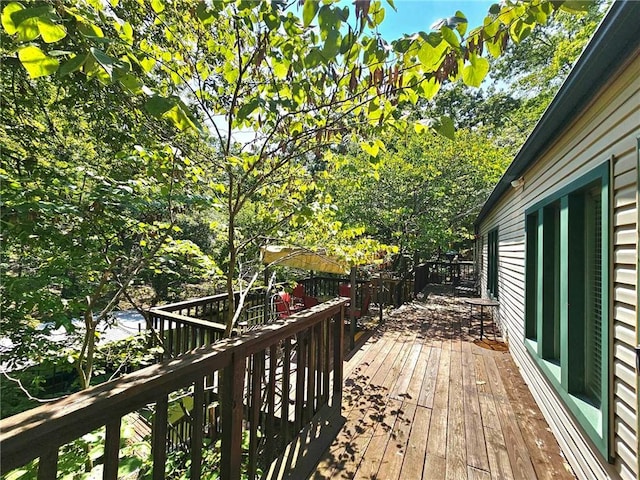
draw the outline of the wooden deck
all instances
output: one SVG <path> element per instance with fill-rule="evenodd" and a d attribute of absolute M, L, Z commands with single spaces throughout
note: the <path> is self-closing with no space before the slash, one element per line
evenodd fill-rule
<path fill-rule="evenodd" d="M 563 458 L 556 442 L 503 343 L 494 340 L 493 326 L 484 329 L 490 340 L 481 344 L 475 340 L 480 333 L 476 324 L 469 333 L 467 325 L 469 313 L 462 300 L 444 296 L 429 296 L 426 302 L 402 306 L 355 352 L 345 365 L 345 382 L 342 413 L 346 422 L 310 478 L 335 478 L 392 480 L 437 479 L 575 479 Z"/>

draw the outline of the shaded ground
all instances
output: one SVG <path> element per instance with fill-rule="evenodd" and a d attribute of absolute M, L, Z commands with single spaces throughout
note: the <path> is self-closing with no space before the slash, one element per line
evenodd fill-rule
<path fill-rule="evenodd" d="M 563 458 L 557 444 L 493 324 L 485 320 L 485 340 L 479 341 L 479 321 L 469 324 L 469 311 L 463 300 L 441 293 L 431 292 L 421 301 L 394 310 L 345 364 L 345 384 L 342 410 L 346 423 L 329 448 L 311 478 L 416 479 L 487 479 L 491 478 L 518 479 L 575 479 Z"/>

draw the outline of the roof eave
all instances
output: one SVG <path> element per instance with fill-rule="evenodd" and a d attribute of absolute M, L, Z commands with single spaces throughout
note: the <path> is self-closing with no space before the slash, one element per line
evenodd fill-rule
<path fill-rule="evenodd" d="M 615 1 L 607 13 L 570 73 L 546 110 L 483 206 L 474 223 L 478 226 L 499 200 L 511 187 L 511 182 L 521 177 L 564 132 L 573 121 L 583 111 L 588 99 L 612 78 L 630 54 L 636 50 L 640 44 L 640 37 L 637 33 L 637 22 L 640 17 L 640 2 L 630 1 Z"/>

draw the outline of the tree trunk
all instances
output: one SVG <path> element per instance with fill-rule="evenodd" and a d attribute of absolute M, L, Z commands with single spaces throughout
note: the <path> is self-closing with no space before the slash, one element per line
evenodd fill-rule
<path fill-rule="evenodd" d="M 225 337 L 230 337 L 232 332 L 236 305 L 235 304 L 234 283 L 235 267 L 237 256 L 235 241 L 235 228 L 233 215 L 230 215 L 228 230 L 228 249 L 229 247 L 227 274 L 227 279 L 226 283 L 228 300 L 228 308 L 225 332 Z"/>

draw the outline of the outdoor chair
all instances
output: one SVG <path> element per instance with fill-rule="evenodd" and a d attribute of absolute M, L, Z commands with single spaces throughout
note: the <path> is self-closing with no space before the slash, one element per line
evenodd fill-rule
<path fill-rule="evenodd" d="M 310 308 L 319 304 L 320 303 L 318 299 L 317 298 L 305 295 L 304 297 L 303 295 L 303 304 L 305 308 Z"/>
<path fill-rule="evenodd" d="M 458 278 L 453 284 L 454 292 L 454 296 L 467 296 L 476 297 L 480 296 L 480 277 L 475 277 L 470 279 L 462 279 Z"/>
<path fill-rule="evenodd" d="M 371 301 L 371 294 L 370 289 L 368 284 L 364 284 L 362 287 L 362 304 L 360 309 L 355 309 L 354 314 L 355 318 L 359 318 L 368 313 L 369 306 Z M 351 288 L 350 284 L 339 284 L 339 296 L 344 297 L 350 298 L 351 294 Z M 347 310 L 347 314 L 349 314 L 349 310 Z"/>
<path fill-rule="evenodd" d="M 285 292 L 281 292 L 274 294 L 271 298 L 270 303 L 272 315 L 280 319 L 284 319 L 290 316 L 291 312 L 289 304 L 290 299 L 290 295 Z"/>
<path fill-rule="evenodd" d="M 294 313 L 305 308 L 309 308 L 305 304 L 304 299 L 306 295 L 305 292 L 304 285 L 298 283 L 292 291 L 289 304 L 290 306 L 290 310 Z"/>

